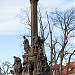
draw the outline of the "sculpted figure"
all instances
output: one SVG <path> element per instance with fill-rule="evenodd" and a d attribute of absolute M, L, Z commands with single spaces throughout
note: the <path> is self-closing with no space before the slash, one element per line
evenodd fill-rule
<path fill-rule="evenodd" d="M 43 57 L 43 51 L 44 50 L 40 49 L 39 49 L 38 53 L 39 51 L 38 56 L 38 60 L 40 60 L 41 61 Z"/>
<path fill-rule="evenodd" d="M 23 65 L 23 69 L 25 73 L 28 69 L 27 65 Z"/>
<path fill-rule="evenodd" d="M 14 63 L 19 62 L 21 62 L 21 59 L 18 57 L 14 56 Z"/>
<path fill-rule="evenodd" d="M 22 68 L 21 59 L 18 57 L 14 56 L 14 69 L 15 73 L 19 74 L 22 73 Z"/>
<path fill-rule="evenodd" d="M 28 57 L 25 57 L 23 63 L 23 70 L 26 71 L 27 71 L 28 67 L 27 68 L 28 62 Z"/>
<path fill-rule="evenodd" d="M 27 53 L 28 53 L 29 47 L 29 43 L 28 39 L 24 36 L 23 35 L 24 40 L 23 45 L 24 43 L 24 49 L 26 52 Z"/>
<path fill-rule="evenodd" d="M 31 74 L 34 68 L 33 66 L 33 62 L 29 60 L 29 73 Z"/>
<path fill-rule="evenodd" d="M 44 42 L 43 38 L 42 40 L 40 36 L 35 35 L 33 39 L 34 45 L 35 46 L 40 48 L 40 49 L 44 48 L 42 47 L 44 43 Z"/>
<path fill-rule="evenodd" d="M 33 38 L 33 47 L 34 53 L 37 53 L 38 51 L 38 36 L 36 34 Z"/>
<path fill-rule="evenodd" d="M 23 65 L 27 64 L 28 62 L 28 57 L 25 57 L 24 60 Z"/>
<path fill-rule="evenodd" d="M 47 62 L 47 58 L 48 57 L 44 56 L 43 51 L 43 49 L 39 49 L 38 53 L 39 51 L 38 55 L 37 60 L 38 58 L 38 66 L 37 64 L 38 69 L 38 73 L 42 72 L 43 70 L 44 74 L 47 70 L 47 66 L 48 66 Z"/>
<path fill-rule="evenodd" d="M 33 37 L 34 47 L 36 45 L 37 47 L 38 42 L 38 38 L 37 34 Z"/>

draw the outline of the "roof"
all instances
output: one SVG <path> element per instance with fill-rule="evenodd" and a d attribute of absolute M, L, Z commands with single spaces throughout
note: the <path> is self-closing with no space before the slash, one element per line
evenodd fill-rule
<path fill-rule="evenodd" d="M 74 74 L 75 72 L 75 62 L 70 62 L 69 65 L 69 74 Z M 67 73 L 68 64 L 67 62 L 65 67 L 64 65 L 63 72 L 62 70 L 63 75 L 66 75 Z"/>

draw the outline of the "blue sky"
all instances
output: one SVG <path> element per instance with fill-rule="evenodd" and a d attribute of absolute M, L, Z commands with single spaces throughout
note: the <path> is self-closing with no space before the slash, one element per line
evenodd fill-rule
<path fill-rule="evenodd" d="M 21 56 L 23 53 L 23 40 L 21 35 L 25 34 L 26 32 L 27 34 L 26 26 L 22 24 L 21 23 L 18 16 L 16 15 L 20 14 L 22 8 L 28 8 L 30 7 L 29 0 L 14 0 L 16 1 L 10 0 L 0 0 L 0 60 L 1 62 L 9 60 L 7 61 L 11 61 L 9 62 L 13 63 L 13 57 L 14 55 L 18 56 L 22 57 Z M 45 10 L 45 7 L 47 11 L 48 10 L 51 8 L 55 8 L 64 9 L 69 8 L 73 6 L 74 6 L 74 0 L 39 0 L 39 6 L 42 10 L 44 8 Z"/>

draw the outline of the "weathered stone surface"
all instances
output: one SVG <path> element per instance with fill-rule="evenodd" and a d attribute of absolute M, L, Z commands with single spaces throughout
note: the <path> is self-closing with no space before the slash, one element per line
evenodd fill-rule
<path fill-rule="evenodd" d="M 23 45 L 24 43 L 24 49 L 26 53 L 28 53 L 30 46 L 29 48 L 29 43 L 28 39 L 24 36 L 23 35 L 24 40 Z"/>
<path fill-rule="evenodd" d="M 24 36 L 23 35 L 24 40 L 23 45 L 24 43 L 24 48 L 25 52 L 23 56 L 22 55 L 23 59 L 23 64 L 21 63 L 21 59 L 18 57 L 14 56 L 14 66 L 13 64 L 14 68 L 14 69 L 15 70 L 11 71 L 13 75 L 48 75 L 48 71 L 49 67 L 47 62 L 47 58 L 44 54 L 43 52 L 43 48 L 44 40 L 40 38 L 42 37 L 38 36 L 38 31 L 37 16 L 37 4 L 38 0 L 30 0 L 31 6 L 31 47 L 29 46 L 29 42 L 27 38 Z"/>
<path fill-rule="evenodd" d="M 17 75 L 21 75 L 22 73 L 22 68 L 21 59 L 18 57 L 14 56 L 14 66 L 13 64 L 14 68 L 14 74 Z"/>

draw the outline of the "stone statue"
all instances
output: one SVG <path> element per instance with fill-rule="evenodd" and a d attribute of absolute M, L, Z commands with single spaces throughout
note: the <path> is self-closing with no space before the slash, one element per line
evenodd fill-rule
<path fill-rule="evenodd" d="M 37 45 L 38 43 L 38 35 L 36 34 L 33 38 L 34 45 Z"/>
<path fill-rule="evenodd" d="M 34 68 L 33 63 L 33 62 L 29 60 L 29 73 L 31 74 Z"/>
<path fill-rule="evenodd" d="M 28 39 L 24 36 L 23 35 L 24 40 L 23 45 L 24 43 L 24 49 L 26 52 L 27 53 L 28 53 L 29 47 L 29 43 Z"/>
<path fill-rule="evenodd" d="M 28 57 L 23 57 L 24 61 L 23 59 L 23 70 L 26 71 L 28 70 L 28 66 L 27 68 L 28 62 Z"/>
<path fill-rule="evenodd" d="M 23 65 L 28 63 L 28 57 L 25 57 L 24 60 Z"/>
<path fill-rule="evenodd" d="M 14 66 L 13 64 L 14 68 L 14 71 L 15 73 L 20 75 L 22 72 L 22 68 L 21 59 L 18 57 L 14 56 Z"/>
<path fill-rule="evenodd" d="M 43 47 L 42 47 L 44 43 L 44 40 L 40 38 L 42 37 L 35 35 L 33 39 L 34 43 L 34 46 L 39 47 L 41 49 L 43 49 Z"/>
<path fill-rule="evenodd" d="M 43 57 L 43 51 L 44 50 L 40 49 L 38 51 L 38 61 L 41 61 Z"/>
<path fill-rule="evenodd" d="M 38 66 L 37 64 L 38 70 L 38 74 L 42 72 L 45 73 L 46 73 L 48 65 L 47 62 L 47 58 L 48 57 L 44 56 L 43 51 L 41 48 L 38 52 L 37 61 L 38 59 Z"/>
<path fill-rule="evenodd" d="M 38 38 L 37 33 L 33 38 L 33 47 L 34 53 L 37 53 L 38 51 Z"/>

